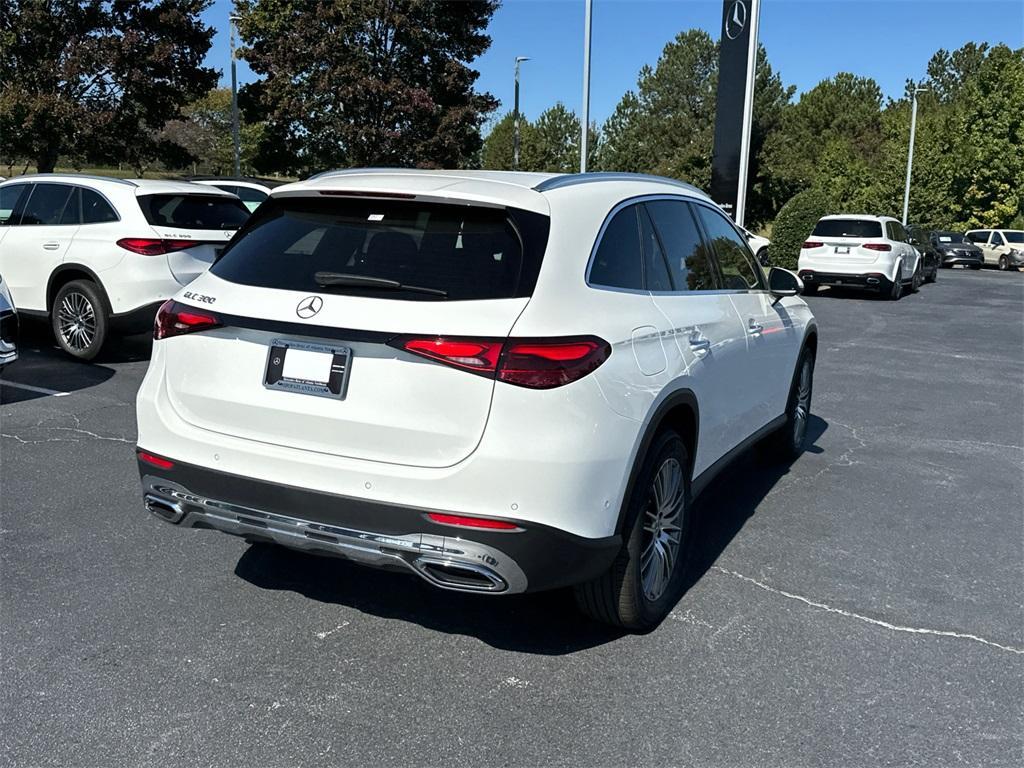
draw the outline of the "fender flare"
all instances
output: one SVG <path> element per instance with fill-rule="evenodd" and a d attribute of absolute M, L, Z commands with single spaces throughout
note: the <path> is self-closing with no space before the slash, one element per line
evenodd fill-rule
<path fill-rule="evenodd" d="M 78 263 L 62 263 L 53 270 L 47 282 L 46 293 L 46 312 L 48 316 L 52 310 L 52 301 L 56 293 L 54 285 L 62 274 L 69 272 L 78 272 L 85 273 L 97 287 L 108 315 L 112 314 L 112 307 L 102 282 L 96 273 L 90 268 Z"/>
<path fill-rule="evenodd" d="M 689 469 L 691 481 L 700 431 L 700 421 L 698 401 L 694 392 L 688 388 L 680 388 L 672 391 L 660 401 L 651 414 L 641 432 L 630 466 L 629 472 L 616 521 L 614 533 L 621 534 L 625 520 L 625 515 L 629 500 L 633 492 L 638 474 L 652 442 L 664 423 L 665 417 L 670 411 L 679 406 L 688 407 L 692 413 L 694 421 L 694 431 L 691 450 Z"/>

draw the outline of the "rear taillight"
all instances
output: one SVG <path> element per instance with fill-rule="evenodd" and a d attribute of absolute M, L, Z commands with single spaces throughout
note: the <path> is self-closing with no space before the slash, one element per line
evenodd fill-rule
<path fill-rule="evenodd" d="M 891 244 L 885 243 L 866 243 L 861 246 L 866 249 L 883 252 L 887 252 L 892 250 Z"/>
<path fill-rule="evenodd" d="M 823 242 L 815 241 L 808 240 L 803 243 L 802 248 L 807 249 L 811 249 L 816 248 L 823 247 L 824 243 Z"/>
<path fill-rule="evenodd" d="M 572 337 L 571 338 L 502 340 L 434 337 L 400 337 L 388 342 L 394 347 L 464 370 L 519 386 L 537 389 L 546 389 L 565 385 L 581 378 L 599 367 L 610 356 L 611 346 L 599 337 Z"/>
<path fill-rule="evenodd" d="M 159 309 L 156 316 L 154 326 L 154 339 L 158 340 L 219 327 L 222 323 L 216 314 L 181 304 L 172 300 L 168 300 Z"/>
<path fill-rule="evenodd" d="M 115 243 L 120 247 L 135 253 L 143 255 L 161 255 L 202 245 L 202 242 L 193 240 L 161 239 L 151 238 L 122 238 Z"/>

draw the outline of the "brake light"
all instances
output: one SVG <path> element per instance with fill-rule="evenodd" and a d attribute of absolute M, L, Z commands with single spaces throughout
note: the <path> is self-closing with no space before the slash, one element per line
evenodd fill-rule
<path fill-rule="evenodd" d="M 866 243 L 861 246 L 866 249 L 883 252 L 887 252 L 892 250 L 891 244 L 885 243 Z"/>
<path fill-rule="evenodd" d="M 564 385 L 583 377 L 601 365 L 610 355 L 611 349 L 608 343 L 596 337 L 584 337 L 520 340 L 512 339 L 504 340 L 433 337 L 399 337 L 389 342 L 392 346 L 456 368 L 519 386 L 537 389 L 547 389 Z"/>
<path fill-rule="evenodd" d="M 140 255 L 161 255 L 194 247 L 204 243 L 200 241 L 190 240 L 143 238 L 122 238 L 115 243 L 120 247 Z"/>
<path fill-rule="evenodd" d="M 436 513 L 428 513 L 427 516 L 431 521 L 441 524 L 484 529 L 497 530 L 518 530 L 519 526 L 508 521 L 448 514 Z"/>
<path fill-rule="evenodd" d="M 170 460 L 142 450 L 138 448 L 137 453 L 138 459 L 144 462 L 161 469 L 172 469 L 174 466 L 174 462 Z"/>
<path fill-rule="evenodd" d="M 824 242 L 814 241 L 808 240 L 803 243 L 802 248 L 807 249 L 819 248 L 824 246 Z"/>
<path fill-rule="evenodd" d="M 218 316 L 214 313 L 196 309 L 179 303 L 173 300 L 168 300 L 160 308 L 157 313 L 154 325 L 154 339 L 159 340 L 218 327 L 222 325 Z"/>

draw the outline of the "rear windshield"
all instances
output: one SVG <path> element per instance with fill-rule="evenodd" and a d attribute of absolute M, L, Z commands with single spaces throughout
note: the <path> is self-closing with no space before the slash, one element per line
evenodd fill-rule
<path fill-rule="evenodd" d="M 1024 232 L 1020 231 L 1003 231 L 1003 235 L 1009 243 L 1019 244 L 1024 243 Z"/>
<path fill-rule="evenodd" d="M 250 212 L 238 198 L 219 195 L 183 194 L 156 194 L 137 197 L 141 209 L 146 219 L 151 225 L 184 229 L 215 230 L 237 230 L 249 218 Z"/>
<path fill-rule="evenodd" d="M 878 221 L 853 219 L 823 219 L 818 222 L 813 232 L 814 236 L 831 237 L 876 238 L 882 237 L 881 225 Z"/>
<path fill-rule="evenodd" d="M 268 199 L 210 270 L 217 276 L 236 283 L 289 290 L 412 300 L 476 300 L 530 296 L 535 284 L 547 239 L 549 218 L 526 211 L 410 201 L 302 198 Z"/>

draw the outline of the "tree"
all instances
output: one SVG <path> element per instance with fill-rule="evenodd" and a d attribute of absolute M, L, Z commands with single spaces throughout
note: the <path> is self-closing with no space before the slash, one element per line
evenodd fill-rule
<path fill-rule="evenodd" d="M 494 123 L 483 142 L 481 156 L 481 167 L 490 170 L 514 170 L 514 115 L 510 111 L 504 115 Z M 525 147 L 531 146 L 535 142 L 533 125 L 524 115 L 520 114 L 520 169 L 527 170 L 533 170 L 526 166 L 523 152 Z"/>
<path fill-rule="evenodd" d="M 161 133 L 161 138 L 169 141 L 185 150 L 190 156 L 188 163 L 194 165 L 198 171 L 215 175 L 229 175 L 233 173 L 234 159 L 231 112 L 231 92 L 229 88 L 217 88 L 182 109 L 182 118 L 168 123 Z M 242 121 L 240 128 L 240 163 L 243 173 L 256 168 L 254 160 L 257 146 L 262 138 L 263 126 Z"/>
<path fill-rule="evenodd" d="M 52 171 L 61 155 L 80 153 L 86 146 L 93 157 L 128 162 L 138 168 L 159 157 L 181 159 L 174 146 L 160 138 L 159 131 L 169 119 L 177 117 L 181 107 L 215 85 L 216 71 L 201 66 L 214 32 L 198 18 L 210 3 L 204 0 L 0 0 L 0 133 L 16 154 L 34 159 L 39 172 Z"/>
<path fill-rule="evenodd" d="M 480 126 L 498 102 L 490 95 L 473 89 L 479 74 L 468 65 L 491 45 L 485 31 L 498 0 L 470 0 L 463 2 L 427 0 L 238 0 L 239 30 L 246 47 L 240 53 L 263 79 L 250 99 L 267 120 L 266 141 L 288 148 L 286 152 L 261 150 L 261 157 L 287 162 L 288 155 L 309 168 L 381 165 L 391 166 L 456 167 L 471 160 L 481 147 Z"/>
<path fill-rule="evenodd" d="M 811 188 L 798 193 L 783 206 L 778 215 L 773 226 L 770 253 L 772 264 L 790 269 L 795 269 L 802 243 L 808 238 L 817 222 L 822 216 L 835 212 L 835 204 L 823 190 Z"/>

